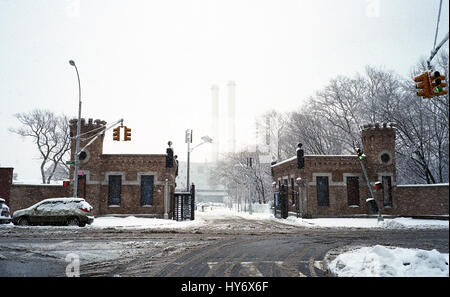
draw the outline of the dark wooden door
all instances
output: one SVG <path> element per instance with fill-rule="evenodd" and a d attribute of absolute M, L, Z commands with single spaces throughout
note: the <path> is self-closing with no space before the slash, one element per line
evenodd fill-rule
<path fill-rule="evenodd" d="M 326 176 L 317 176 L 316 178 L 316 182 L 317 196 L 318 206 L 329 206 L 329 192 L 328 177 Z"/>
<path fill-rule="evenodd" d="M 121 195 L 121 176 L 119 175 L 110 175 L 109 178 L 108 202 L 108 205 L 120 205 Z"/>
<path fill-rule="evenodd" d="M 382 177 L 383 195 L 383 203 L 384 207 L 392 207 L 392 187 L 391 176 L 384 176 Z"/>
<path fill-rule="evenodd" d="M 359 188 L 359 178 L 357 177 L 347 177 L 347 191 L 348 205 L 351 206 L 359 206 L 360 197 Z"/>
<path fill-rule="evenodd" d="M 152 205 L 153 191 L 153 187 L 154 177 L 150 175 L 145 175 L 141 176 L 141 205 Z"/>

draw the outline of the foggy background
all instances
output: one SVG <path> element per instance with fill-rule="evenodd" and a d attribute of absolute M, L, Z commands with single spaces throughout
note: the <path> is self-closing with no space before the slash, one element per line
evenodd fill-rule
<path fill-rule="evenodd" d="M 11 133 L 7 129 L 20 126 L 13 114 L 38 109 L 46 109 L 75 118 L 78 112 L 78 87 L 75 69 L 67 62 L 73 58 L 80 73 L 83 106 L 81 117 L 106 120 L 109 124 L 123 117 L 124 124 L 132 129 L 132 142 L 112 142 L 112 130 L 107 132 L 104 143 L 104 153 L 126 153 L 163 154 L 170 139 L 180 161 L 186 161 L 185 129 L 194 129 L 194 145 L 201 142 L 200 136 L 211 135 L 211 85 L 218 84 L 222 121 L 226 119 L 227 82 L 231 80 L 235 82 L 237 148 L 244 148 L 255 143 L 255 117 L 269 109 L 284 111 L 295 110 L 310 96 L 339 74 L 351 76 L 363 72 L 366 65 L 380 66 L 406 77 L 411 76 L 411 67 L 422 57 L 427 59 L 433 46 L 439 0 L 398 0 L 394 1 L 372 0 L 311 1 L 277 0 L 258 1 L 240 0 L 215 1 L 209 0 L 117 1 L 49 0 L 43 1 L 21 0 L 0 0 L 0 167 L 14 167 L 20 179 L 39 179 L 39 154 L 31 140 Z M 211 158 L 211 145 L 204 144 L 191 153 L 191 162 L 202 162 Z M 448 31 L 448 1 L 443 1 L 438 42 Z M 221 122 L 222 141 L 226 139 L 226 124 Z"/>

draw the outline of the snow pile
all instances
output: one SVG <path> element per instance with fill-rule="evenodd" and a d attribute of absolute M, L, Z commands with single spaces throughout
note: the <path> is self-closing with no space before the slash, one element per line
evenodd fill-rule
<path fill-rule="evenodd" d="M 237 217 L 249 220 L 269 220 L 273 218 L 273 213 L 265 211 L 268 208 L 262 207 L 258 208 L 256 212 L 254 210 L 252 214 L 248 212 L 240 211 L 223 207 L 209 207 L 204 209 L 204 211 L 196 211 L 196 217 L 200 216 L 202 218 L 213 219 L 217 219 L 230 218 Z"/>
<path fill-rule="evenodd" d="M 120 217 L 106 216 L 104 217 L 96 217 L 93 223 L 87 227 L 92 228 L 99 228 L 101 229 L 106 228 L 129 229 L 172 229 L 181 229 L 201 226 L 205 222 L 202 220 L 197 218 L 194 220 L 178 221 L 165 219 L 153 218 L 144 218 L 131 216 L 125 217 Z"/>
<path fill-rule="evenodd" d="M 236 217 L 248 220 L 267 220 L 288 225 L 300 227 L 319 228 L 370 228 L 393 229 L 449 229 L 449 220 L 443 220 L 420 219 L 408 218 L 391 218 L 393 219 L 384 218 L 380 223 L 376 217 L 368 218 L 324 218 L 304 219 L 291 216 L 285 219 L 275 218 L 269 205 L 260 205 L 256 204 L 258 208 L 252 207 L 257 210 L 250 215 L 248 211 L 242 211 L 238 212 L 235 208 L 231 209 L 218 206 L 213 206 L 205 207 L 202 213 L 201 208 L 196 211 L 196 217 L 215 220 L 219 219 Z"/>
<path fill-rule="evenodd" d="M 372 228 L 395 229 L 449 229 L 449 220 L 431 220 L 425 219 L 403 218 L 384 219 L 384 221 L 378 222 L 377 218 L 326 218 L 304 219 L 293 217 L 289 217 L 286 219 L 276 219 L 278 222 L 295 226 L 323 228 Z"/>
<path fill-rule="evenodd" d="M 449 277 L 449 254 L 440 253 L 436 250 L 426 251 L 427 250 L 388 247 L 377 245 L 372 247 L 364 247 L 341 254 L 329 263 L 328 267 L 333 274 L 342 277 Z"/>
<path fill-rule="evenodd" d="M 386 219 L 382 222 L 378 223 L 380 228 L 395 229 L 408 229 L 412 228 L 429 229 L 436 229 L 449 228 L 449 220 L 435 220 L 425 219 L 403 218 L 396 218 L 394 219 Z"/>

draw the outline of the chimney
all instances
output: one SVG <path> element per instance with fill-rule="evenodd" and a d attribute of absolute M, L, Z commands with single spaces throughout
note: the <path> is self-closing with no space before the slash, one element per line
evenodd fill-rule
<path fill-rule="evenodd" d="M 216 85 L 212 85 L 211 89 L 212 95 L 212 111 L 211 115 L 212 119 L 212 129 L 211 133 L 213 141 L 212 146 L 212 163 L 216 163 L 218 161 L 219 151 L 219 87 Z"/>
<path fill-rule="evenodd" d="M 235 82 L 233 81 L 229 81 L 227 85 L 228 87 L 228 140 L 229 152 L 235 153 L 236 151 L 236 137 L 235 132 L 236 134 L 235 127 Z"/>

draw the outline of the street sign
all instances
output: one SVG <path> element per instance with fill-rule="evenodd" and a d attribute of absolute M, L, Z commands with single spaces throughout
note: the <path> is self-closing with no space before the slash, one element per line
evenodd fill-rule
<path fill-rule="evenodd" d="M 66 161 L 66 164 L 69 165 L 75 165 L 75 161 Z"/>
<path fill-rule="evenodd" d="M 192 143 L 192 131 L 191 129 L 187 129 L 185 135 L 185 143 Z"/>

